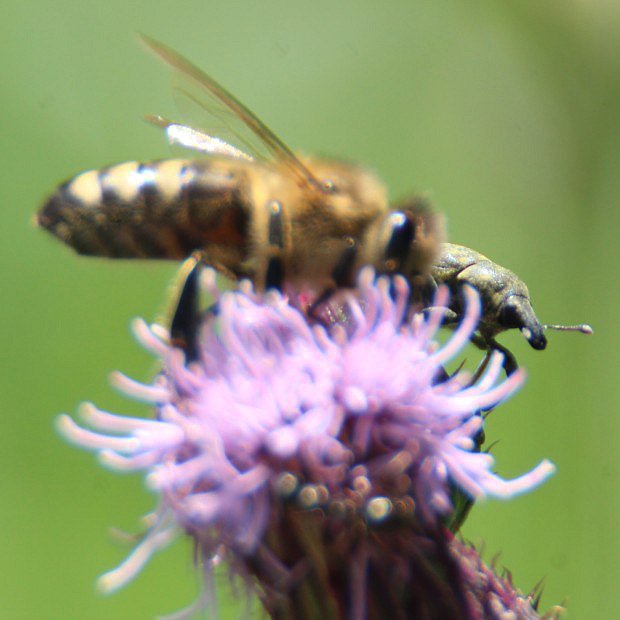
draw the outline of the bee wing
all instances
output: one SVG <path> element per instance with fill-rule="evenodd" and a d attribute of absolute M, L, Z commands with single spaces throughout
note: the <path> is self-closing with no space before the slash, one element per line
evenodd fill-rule
<path fill-rule="evenodd" d="M 168 120 L 160 116 L 146 116 L 145 120 L 156 126 L 163 128 L 166 132 L 168 140 L 171 145 L 177 145 L 187 149 L 198 151 L 206 154 L 244 160 L 254 162 L 256 158 L 239 149 L 222 139 L 208 134 L 194 128 Z"/>
<path fill-rule="evenodd" d="M 144 43 L 158 56 L 184 78 L 188 81 L 189 87 L 179 89 L 181 94 L 212 117 L 218 119 L 224 126 L 219 127 L 218 133 L 226 133 L 226 128 L 249 152 L 249 156 L 259 160 L 276 161 L 283 164 L 304 183 L 317 187 L 321 187 L 319 182 L 286 144 L 281 140 L 251 111 L 215 80 L 177 52 L 165 45 L 145 35 L 140 35 Z M 189 136 L 191 131 L 209 141 L 218 139 L 205 132 L 173 123 L 166 123 L 166 129 L 170 137 L 169 127 L 185 127 L 185 135 Z M 182 140 L 176 143 L 185 144 Z M 235 149 L 239 152 L 244 153 L 239 149 Z M 191 138 L 186 141 L 191 143 Z M 228 146 L 233 147 L 222 140 Z"/>

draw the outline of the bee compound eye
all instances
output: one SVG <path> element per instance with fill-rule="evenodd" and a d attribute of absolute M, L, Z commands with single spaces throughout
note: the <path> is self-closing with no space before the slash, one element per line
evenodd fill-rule
<path fill-rule="evenodd" d="M 385 265 L 387 270 L 391 271 L 398 268 L 406 261 L 410 253 L 411 245 L 415 238 L 415 229 L 411 220 L 407 215 L 401 212 L 390 213 L 388 226 L 390 231 L 389 236 L 385 250 Z"/>

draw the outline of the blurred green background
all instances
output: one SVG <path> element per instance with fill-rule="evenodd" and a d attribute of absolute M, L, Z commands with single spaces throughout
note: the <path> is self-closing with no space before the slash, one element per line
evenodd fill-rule
<path fill-rule="evenodd" d="M 294 148 L 358 160 L 377 170 L 396 198 L 413 189 L 428 190 L 449 221 L 451 240 L 472 246 L 519 273 L 528 282 L 540 318 L 547 322 L 592 322 L 596 336 L 551 334 L 547 352 L 534 352 L 517 333 L 502 337 L 530 373 L 525 389 L 491 417 L 487 436 L 501 441 L 494 449 L 499 473 L 508 477 L 520 474 L 547 456 L 559 466 L 555 478 L 534 493 L 507 503 L 492 501 L 476 507 L 464 530 L 469 539 L 485 542 L 487 559 L 498 552 L 524 592 L 545 577 L 544 608 L 568 598 L 570 618 L 618 618 L 620 475 L 617 315 L 620 169 L 620 4 L 615 0 L 372 2 L 148 2 L 4 1 L 0 26 L 2 60 L 0 134 L 2 142 L 2 304 L 3 394 L 0 508 L 0 618 L 145 619 L 183 607 L 194 598 L 199 582 L 185 540 L 155 558 L 134 583 L 113 597 L 94 593 L 94 578 L 119 562 L 127 551 L 107 537 L 109 525 L 137 532 L 138 518 L 154 504 L 138 476 L 115 476 L 98 467 L 91 455 L 66 446 L 54 431 L 54 417 L 87 399 L 113 411 L 142 414 L 145 409 L 114 394 L 105 381 L 108 372 L 117 368 L 141 380 L 150 377 L 153 361 L 133 343 L 127 327 L 132 316 L 157 317 L 176 265 L 80 259 L 29 222 L 32 215 L 54 185 L 81 170 L 132 159 L 155 159 L 170 155 L 162 135 L 140 120 L 146 112 L 177 117 L 166 69 L 136 43 L 136 30 L 158 37 L 197 62 L 246 102 Z M 226 610 L 225 579 L 219 597 Z"/>

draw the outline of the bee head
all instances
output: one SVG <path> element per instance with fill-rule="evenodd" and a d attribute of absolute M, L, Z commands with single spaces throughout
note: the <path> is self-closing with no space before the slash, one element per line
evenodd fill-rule
<path fill-rule="evenodd" d="M 384 270 L 389 273 L 398 272 L 408 277 L 427 273 L 432 262 L 436 257 L 444 235 L 443 219 L 431 209 L 430 205 L 424 198 L 416 196 L 403 203 L 399 204 L 385 219 L 383 232 L 384 262 Z"/>
<path fill-rule="evenodd" d="M 514 328 L 520 330 L 528 342 L 534 349 L 541 350 L 545 349 L 547 341 L 544 331 L 544 327 L 538 319 L 534 311 L 528 298 L 524 296 L 515 294 L 507 297 L 500 307 L 498 312 L 497 319 L 498 324 L 504 329 L 510 329 Z"/>

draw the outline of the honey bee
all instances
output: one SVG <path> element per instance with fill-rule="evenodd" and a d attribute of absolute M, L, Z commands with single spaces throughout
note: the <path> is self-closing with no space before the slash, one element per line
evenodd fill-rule
<path fill-rule="evenodd" d="M 525 285 L 513 274 L 465 247 L 457 253 L 454 246 L 443 245 L 443 220 L 421 196 L 395 206 L 389 205 L 386 188 L 369 170 L 341 161 L 298 156 L 229 91 L 171 48 L 144 36 L 145 44 L 183 78 L 192 90 L 183 92 L 187 98 L 224 123 L 242 148 L 198 129 L 156 117 L 147 119 L 165 130 L 169 142 L 202 153 L 201 159 L 172 159 L 148 163 L 130 162 L 81 173 L 58 187 L 39 212 L 36 221 L 80 254 L 106 257 L 182 260 L 197 252 L 201 256 L 189 273 L 175 316 L 178 332 L 189 331 L 187 316 L 191 315 L 196 291 L 195 270 L 204 262 L 232 279 L 250 278 L 257 289 L 310 286 L 325 300 L 334 289 L 352 286 L 361 266 L 372 265 L 379 274 L 401 274 L 419 291 L 427 281 L 445 282 L 452 286 L 466 282 L 479 290 L 484 303 L 479 346 L 501 348 L 493 337 L 503 329 L 520 328 L 534 348 L 544 348 L 543 327 L 532 310 Z M 493 282 L 509 273 L 512 288 L 498 289 Z M 483 263 L 489 274 L 484 276 L 471 265 Z M 456 304 L 453 309 L 456 320 L 460 311 Z"/>

